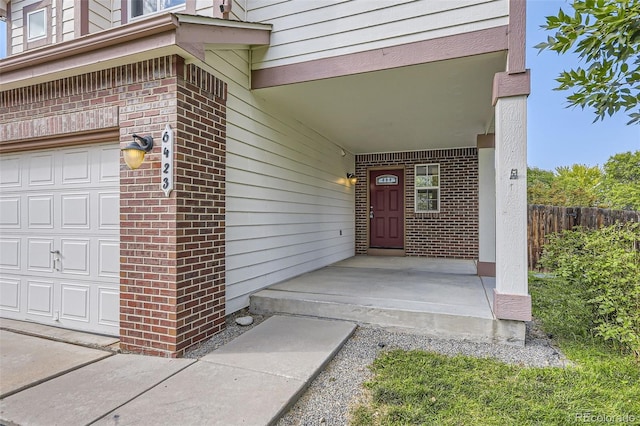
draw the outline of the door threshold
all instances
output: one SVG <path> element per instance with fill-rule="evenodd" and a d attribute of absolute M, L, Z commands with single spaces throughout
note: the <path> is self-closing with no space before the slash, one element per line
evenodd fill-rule
<path fill-rule="evenodd" d="M 369 248 L 367 251 L 367 255 L 374 256 L 391 256 L 404 257 L 405 255 L 405 250 L 403 249 L 397 249 L 377 248 Z"/>

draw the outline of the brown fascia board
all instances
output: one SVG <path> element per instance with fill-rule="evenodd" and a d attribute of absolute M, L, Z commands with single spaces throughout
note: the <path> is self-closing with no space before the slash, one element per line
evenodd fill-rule
<path fill-rule="evenodd" d="M 163 14 L 154 17 L 85 36 L 80 38 L 11 56 L 0 60 L 0 86 L 5 90 L 72 75 L 79 69 L 84 73 L 119 65 L 169 54 L 178 54 L 186 58 L 196 58 L 204 61 L 204 52 L 207 44 L 245 46 L 269 44 L 271 26 L 262 24 L 248 24 L 240 22 L 187 15 Z"/>

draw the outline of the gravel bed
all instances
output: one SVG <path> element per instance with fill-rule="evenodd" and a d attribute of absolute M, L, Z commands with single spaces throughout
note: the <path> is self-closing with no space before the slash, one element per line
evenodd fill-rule
<path fill-rule="evenodd" d="M 196 359 L 201 357 L 228 343 L 245 332 L 253 328 L 268 318 L 261 315 L 249 314 L 248 309 L 244 309 L 226 317 L 226 328 L 221 332 L 213 336 L 208 340 L 189 350 L 183 357 L 186 358 Z M 246 326 L 241 326 L 235 323 L 236 318 L 242 317 L 245 316 L 251 316 L 254 320 L 253 324 Z"/>
<path fill-rule="evenodd" d="M 363 398 L 362 383 L 372 378 L 368 367 L 380 353 L 395 349 L 413 350 L 420 349 L 452 356 L 460 354 L 479 357 L 491 357 L 511 364 L 542 367 L 551 366 L 564 367 L 569 362 L 550 342 L 547 336 L 538 329 L 534 323 L 529 323 L 527 329 L 527 338 L 525 347 L 519 347 L 454 340 L 437 339 L 424 336 L 389 331 L 371 326 L 359 326 L 335 357 L 310 385 L 298 402 L 278 421 L 278 426 L 301 425 L 339 426 L 346 425 L 350 408 Z M 238 326 L 234 320 L 239 316 L 249 315 L 244 311 L 227 317 L 227 329 L 184 356 L 188 358 L 198 358 L 226 343 L 265 320 L 268 317 L 252 315 L 255 322 L 250 326 Z"/>

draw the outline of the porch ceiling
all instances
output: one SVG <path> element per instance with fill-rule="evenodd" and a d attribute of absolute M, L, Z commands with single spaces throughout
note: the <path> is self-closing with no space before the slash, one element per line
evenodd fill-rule
<path fill-rule="evenodd" d="M 506 55 L 505 51 L 387 70 L 255 90 L 255 94 L 268 102 L 279 106 L 300 121 L 325 137 L 353 153 L 368 153 L 476 146 L 476 135 L 493 131 L 493 109 L 491 102 L 493 76 L 496 72 L 505 71 Z"/>

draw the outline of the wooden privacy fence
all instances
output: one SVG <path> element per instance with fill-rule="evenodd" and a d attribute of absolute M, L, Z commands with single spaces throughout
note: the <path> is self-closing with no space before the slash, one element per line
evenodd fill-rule
<path fill-rule="evenodd" d="M 549 240 L 547 235 L 580 226 L 590 229 L 597 229 L 601 227 L 611 225 L 617 222 L 640 222 L 640 212 L 634 211 L 613 210 L 587 207 L 565 207 L 538 205 L 528 205 L 528 266 L 530 270 L 535 269 L 541 256 L 544 244 Z"/>

